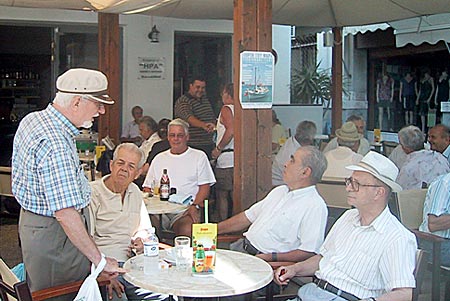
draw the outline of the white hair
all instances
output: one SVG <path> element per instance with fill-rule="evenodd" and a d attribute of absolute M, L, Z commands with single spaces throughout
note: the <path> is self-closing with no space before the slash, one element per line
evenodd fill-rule
<path fill-rule="evenodd" d="M 144 165 L 146 159 L 145 154 L 141 149 L 134 144 L 132 143 L 123 143 L 119 145 L 118 145 L 115 150 L 113 154 L 113 161 L 117 160 L 118 154 L 120 149 L 122 149 L 122 148 L 127 151 L 133 152 L 138 155 L 140 159 L 139 160 L 137 167 L 140 168 Z"/>
<path fill-rule="evenodd" d="M 55 103 L 61 106 L 66 108 L 69 107 L 70 104 L 73 98 L 78 96 L 83 97 L 80 95 L 72 94 L 60 92 L 57 92 L 55 98 L 53 99 L 53 103 Z"/>

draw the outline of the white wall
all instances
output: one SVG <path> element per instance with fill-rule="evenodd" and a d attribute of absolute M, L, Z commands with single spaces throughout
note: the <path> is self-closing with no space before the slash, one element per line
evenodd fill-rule
<path fill-rule="evenodd" d="M 122 88 L 123 100 L 123 108 L 122 124 L 132 119 L 130 111 L 133 106 L 139 104 L 144 108 L 144 114 L 149 114 L 157 120 L 164 117 L 172 117 L 172 99 L 174 35 L 175 31 L 200 32 L 233 33 L 233 22 L 222 20 L 188 20 L 169 18 L 153 17 L 141 15 L 121 15 L 119 21 L 123 29 L 123 84 Z M 6 7 L 2 7 L 0 11 L 0 22 L 6 23 L 15 22 L 42 23 L 97 24 L 97 13 L 63 10 L 49 10 Z M 276 103 L 289 103 L 290 63 L 290 26 L 273 26 L 273 48 L 278 52 L 278 62 L 275 68 L 275 81 L 274 98 Z M 166 75 L 164 80 L 150 79 L 138 79 L 138 57 L 165 57 L 166 63 Z M 160 42 L 151 44 L 147 36 L 150 31 L 152 23 L 158 26 Z"/>

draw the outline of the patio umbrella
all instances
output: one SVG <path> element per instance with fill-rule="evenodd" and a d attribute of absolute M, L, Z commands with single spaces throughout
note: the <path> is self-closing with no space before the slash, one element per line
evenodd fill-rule
<path fill-rule="evenodd" d="M 450 12 L 450 0 L 433 0 L 429 1 L 421 0 L 273 0 L 273 23 L 301 26 L 322 27 L 334 27 L 370 24 L 410 18 L 418 16 Z M 188 19 L 233 19 L 233 0 L 57 0 L 36 1 L 30 0 L 0 0 L 0 5 L 6 6 L 25 7 L 71 9 L 85 10 L 91 9 L 107 13 L 130 13 L 144 11 L 143 13 L 151 15 Z"/>

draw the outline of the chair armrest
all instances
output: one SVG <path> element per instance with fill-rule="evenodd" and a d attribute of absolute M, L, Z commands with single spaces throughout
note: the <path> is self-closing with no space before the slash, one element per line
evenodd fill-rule
<path fill-rule="evenodd" d="M 278 267 L 283 266 L 287 266 L 295 264 L 297 262 L 283 261 L 279 261 L 275 262 L 268 262 L 270 266 L 271 266 L 273 270 L 276 270 Z"/>
<path fill-rule="evenodd" d="M 84 280 L 74 282 L 70 283 L 56 286 L 36 291 L 32 293 L 32 297 L 33 301 L 40 301 L 55 297 L 77 292 L 81 286 Z M 99 287 L 105 286 L 109 284 L 110 280 L 103 276 L 98 276 L 97 280 Z"/>
<path fill-rule="evenodd" d="M 233 242 L 238 240 L 244 237 L 242 234 L 221 234 L 217 236 L 217 241 L 220 242 Z"/>
<path fill-rule="evenodd" d="M 439 243 L 444 242 L 448 239 L 446 239 L 444 238 L 427 232 L 423 232 L 416 229 L 412 229 L 414 230 L 410 230 L 416 235 L 416 237 L 433 242 Z"/>

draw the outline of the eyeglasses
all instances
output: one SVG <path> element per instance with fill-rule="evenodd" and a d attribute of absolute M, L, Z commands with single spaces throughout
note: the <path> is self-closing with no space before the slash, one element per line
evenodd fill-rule
<path fill-rule="evenodd" d="M 353 191 L 358 192 L 360 187 L 383 187 L 379 185 L 363 184 L 359 183 L 359 182 L 351 177 L 348 178 L 345 178 L 345 184 L 348 188 L 349 185 Z"/>
<path fill-rule="evenodd" d="M 98 101 L 92 99 L 88 97 L 82 97 L 83 100 L 89 101 L 95 104 L 96 105 L 98 110 L 103 109 L 105 108 L 104 104 Z"/>

